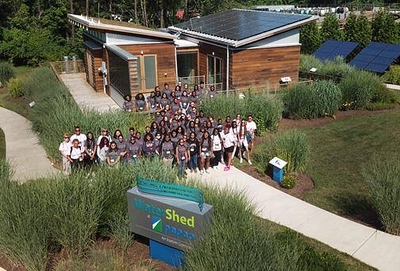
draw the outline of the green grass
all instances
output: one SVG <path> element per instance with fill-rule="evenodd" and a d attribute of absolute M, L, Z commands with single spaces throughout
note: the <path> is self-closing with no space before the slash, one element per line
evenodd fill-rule
<path fill-rule="evenodd" d="M 387 158 L 392 159 L 398 159 L 398 154 L 400 150 L 400 129 L 398 122 L 400 115 L 400 110 L 343 120 L 320 128 L 305 129 L 309 139 L 311 148 L 309 165 L 307 171 L 315 181 L 315 189 L 305 197 L 306 201 L 332 212 L 359 218 L 368 223 L 373 223 L 373 221 L 368 221 L 372 207 L 370 195 L 367 185 L 362 176 L 362 167 L 369 165 L 373 159 Z"/>
<path fill-rule="evenodd" d="M 2 159 L 6 159 L 6 144 L 4 131 L 0 128 L 0 160 Z"/>

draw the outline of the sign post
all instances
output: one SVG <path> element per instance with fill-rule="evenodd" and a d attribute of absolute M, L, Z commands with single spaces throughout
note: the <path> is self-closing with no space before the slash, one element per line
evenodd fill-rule
<path fill-rule="evenodd" d="M 203 203 L 202 192 L 196 189 L 177 185 L 164 183 L 151 180 L 138 179 L 138 186 L 127 191 L 128 209 L 131 231 L 135 233 L 150 238 L 150 254 L 151 258 L 163 261 L 173 266 L 181 266 L 184 256 L 183 251 L 191 248 L 194 242 L 207 231 L 207 227 L 210 221 L 213 210 L 213 206 Z"/>
<path fill-rule="evenodd" d="M 273 159 L 268 162 L 273 166 L 273 176 L 272 176 L 274 181 L 281 183 L 283 178 L 283 169 L 285 165 L 286 167 L 287 162 L 277 157 L 274 157 Z"/>

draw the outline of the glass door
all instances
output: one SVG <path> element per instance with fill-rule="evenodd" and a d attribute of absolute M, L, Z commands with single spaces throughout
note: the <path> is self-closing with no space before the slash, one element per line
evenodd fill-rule
<path fill-rule="evenodd" d="M 156 55 L 142 55 L 144 56 L 139 56 L 137 60 L 138 70 L 138 83 L 139 87 L 138 88 L 139 92 L 146 92 L 153 91 L 155 87 L 157 84 L 157 68 Z"/>
<path fill-rule="evenodd" d="M 214 84 L 217 89 L 218 89 L 223 86 L 222 85 L 223 81 L 222 75 L 223 69 L 223 64 L 222 59 L 214 56 L 209 55 L 208 58 L 208 67 L 207 80 L 208 84 Z"/>

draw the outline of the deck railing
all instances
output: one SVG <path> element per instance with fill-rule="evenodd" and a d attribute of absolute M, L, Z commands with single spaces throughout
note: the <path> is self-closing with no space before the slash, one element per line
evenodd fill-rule
<path fill-rule="evenodd" d="M 56 74 L 65 74 L 84 73 L 85 69 L 84 64 L 82 60 L 65 60 L 67 61 L 63 61 L 51 62 L 50 64 L 53 70 Z"/>

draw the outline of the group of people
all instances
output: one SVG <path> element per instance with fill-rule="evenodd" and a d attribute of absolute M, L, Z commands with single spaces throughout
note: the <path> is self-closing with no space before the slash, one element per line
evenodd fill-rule
<path fill-rule="evenodd" d="M 142 133 L 131 127 L 127 136 L 124 136 L 121 130 L 117 130 L 111 135 L 107 128 L 102 128 L 100 134 L 95 137 L 93 132 L 82 133 L 80 127 L 76 126 L 72 135 L 64 133 L 64 140 L 59 147 L 63 160 L 63 170 L 65 174 L 82 167 L 90 167 L 95 164 L 117 167 L 122 163 L 129 164 L 136 163 L 144 158 L 160 158 L 165 165 L 178 167 L 178 176 L 182 177 L 186 175 L 186 169 L 194 173 L 200 171 L 200 174 L 209 173 L 209 168 L 218 169 L 221 162 L 224 166 L 224 171 L 230 171 L 234 155 L 238 156 L 240 163 L 245 159 L 251 166 L 250 154 L 253 147 L 255 134 L 257 126 L 251 115 L 244 118 L 238 113 L 233 120 L 229 115 L 224 119 L 215 120 L 213 115 L 206 117 L 202 110 L 197 111 L 198 99 L 200 95 L 216 95 L 210 90 L 200 94 L 198 89 L 194 88 L 189 94 L 197 99 L 187 100 L 183 99 L 189 93 L 185 90 L 181 91 L 182 95 L 175 99 L 177 91 L 168 92 L 169 87 L 167 83 L 160 97 L 172 98 L 173 103 L 180 106 L 170 106 L 156 102 L 154 106 L 157 111 L 155 119 Z M 150 111 L 154 105 L 149 101 Z"/>
<path fill-rule="evenodd" d="M 180 108 L 183 112 L 187 112 L 194 104 L 198 105 L 199 97 L 207 96 L 214 99 L 217 95 L 217 91 L 213 85 L 206 89 L 203 81 L 199 85 L 195 84 L 192 90 L 189 89 L 189 85 L 178 82 L 174 89 L 170 89 L 169 83 L 164 83 L 164 89 L 161 90 L 159 86 L 156 86 L 152 92 L 146 98 L 143 93 L 138 93 L 132 101 L 132 95 L 126 95 L 124 98 L 123 109 L 130 112 L 135 111 L 139 112 L 148 110 L 152 112 L 163 110 L 175 112 Z"/>

